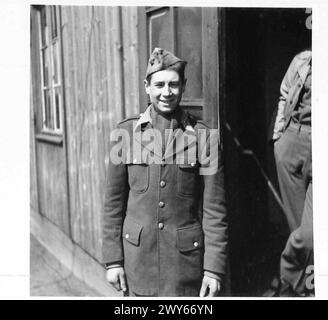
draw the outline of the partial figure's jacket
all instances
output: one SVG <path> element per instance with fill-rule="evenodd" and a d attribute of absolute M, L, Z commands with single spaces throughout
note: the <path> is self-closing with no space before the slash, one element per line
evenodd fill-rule
<path fill-rule="evenodd" d="M 275 121 L 272 139 L 275 140 L 279 139 L 282 134 L 288 125 L 291 119 L 292 113 L 294 110 L 296 105 L 299 101 L 299 97 L 307 76 L 310 67 L 310 63 L 312 56 L 312 51 L 303 51 L 294 57 L 285 75 L 281 84 L 280 91 L 280 96 L 278 106 L 277 115 Z"/>

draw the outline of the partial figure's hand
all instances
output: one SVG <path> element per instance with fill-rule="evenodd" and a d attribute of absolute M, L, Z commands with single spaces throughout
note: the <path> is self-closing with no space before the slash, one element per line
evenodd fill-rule
<path fill-rule="evenodd" d="M 119 291 L 123 290 L 123 292 L 126 292 L 127 290 L 126 280 L 125 276 L 125 272 L 123 267 L 114 267 L 107 270 L 106 275 L 107 280 L 115 289 Z"/>
<path fill-rule="evenodd" d="M 219 280 L 209 277 L 205 275 L 203 278 L 202 285 L 200 292 L 200 297 L 213 297 L 218 295 L 221 287 L 220 282 Z"/>

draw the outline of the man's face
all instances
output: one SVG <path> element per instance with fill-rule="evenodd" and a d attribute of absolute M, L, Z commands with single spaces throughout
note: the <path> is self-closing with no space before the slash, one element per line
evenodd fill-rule
<path fill-rule="evenodd" d="M 185 88 L 185 82 L 187 81 L 182 82 L 179 75 L 176 71 L 172 70 L 163 70 L 155 73 L 151 76 L 149 83 L 145 80 L 145 88 L 146 92 L 149 96 L 152 103 L 156 111 L 163 113 L 172 113 L 178 106 Z"/>

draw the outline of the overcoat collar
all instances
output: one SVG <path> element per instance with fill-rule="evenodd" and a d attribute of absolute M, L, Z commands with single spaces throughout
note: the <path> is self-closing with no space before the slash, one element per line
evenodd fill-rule
<path fill-rule="evenodd" d="M 177 127 L 181 127 L 183 130 L 194 131 L 188 113 L 185 111 L 179 106 L 177 112 L 178 112 L 175 118 L 173 119 L 177 121 Z M 147 126 L 148 124 L 151 128 L 152 126 L 152 122 L 151 111 L 153 107 L 152 105 L 149 105 L 145 111 L 145 112 L 141 114 L 134 128 L 134 131 L 137 131 L 138 128 L 144 129 L 148 127 Z"/>
<path fill-rule="evenodd" d="M 193 127 L 193 123 L 188 113 L 179 107 L 171 124 L 171 130 L 166 143 L 164 154 L 164 159 L 174 158 L 177 154 L 181 154 L 186 150 L 194 145 L 195 141 L 189 142 L 185 145 L 181 143 L 183 139 L 183 132 L 190 134 L 195 135 L 196 133 Z M 145 132 L 145 130 L 153 128 L 152 118 L 151 116 L 152 104 L 140 116 L 133 129 L 135 133 L 138 132 Z M 148 147 L 148 143 L 142 140 L 142 136 L 136 135 L 137 143 L 141 144 L 147 151 Z M 163 156 L 160 154 L 154 151 L 154 156 L 162 160 Z M 176 146 L 176 141 L 179 141 L 178 147 L 173 147 Z M 159 142 L 162 144 L 162 141 Z"/>

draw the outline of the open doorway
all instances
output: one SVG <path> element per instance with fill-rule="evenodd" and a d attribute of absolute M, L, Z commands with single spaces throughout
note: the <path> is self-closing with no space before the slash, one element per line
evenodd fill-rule
<path fill-rule="evenodd" d="M 225 23 L 224 80 L 222 99 L 224 118 L 230 125 L 234 133 L 245 148 L 253 150 L 276 188 L 278 189 L 272 146 L 268 143 L 268 133 L 278 100 L 280 84 L 291 60 L 297 53 L 311 46 L 311 31 L 305 26 L 310 14 L 305 8 L 280 9 L 272 8 L 228 8 L 225 12 Z M 288 235 L 288 227 L 284 216 L 267 186 L 258 168 L 252 158 L 240 154 L 229 132 L 224 130 L 223 138 L 225 165 L 225 175 L 230 231 L 231 287 L 232 295 L 245 296 L 260 296 L 268 287 L 273 276 L 278 270 L 279 255 L 283 248 Z"/>

